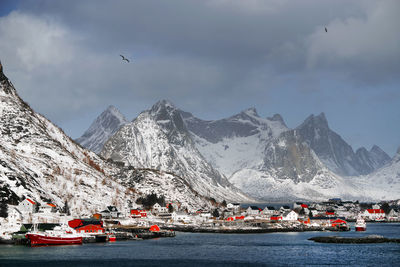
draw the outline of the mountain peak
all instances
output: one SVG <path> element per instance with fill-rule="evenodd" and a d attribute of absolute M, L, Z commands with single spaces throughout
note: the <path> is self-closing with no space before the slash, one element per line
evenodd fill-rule
<path fill-rule="evenodd" d="M 308 117 L 306 119 L 298 128 L 301 128 L 306 125 L 313 125 L 313 127 L 318 128 L 325 128 L 329 129 L 328 122 L 324 113 L 325 112 L 323 112 L 316 116 L 314 116 L 314 114 L 312 114 Z"/>
<path fill-rule="evenodd" d="M 3 67 L 1 61 L 0 62 L 0 82 L 6 80 L 8 80 L 6 76 L 4 75 L 3 71 Z"/>
<path fill-rule="evenodd" d="M 281 115 L 279 114 L 275 114 L 271 117 L 268 117 L 267 119 L 272 121 L 276 121 L 279 122 L 286 127 L 287 127 Z"/>
<path fill-rule="evenodd" d="M 255 107 L 250 107 L 252 108 L 249 108 L 245 110 L 244 110 L 240 113 L 245 114 L 251 116 L 259 117 L 259 116 Z"/>

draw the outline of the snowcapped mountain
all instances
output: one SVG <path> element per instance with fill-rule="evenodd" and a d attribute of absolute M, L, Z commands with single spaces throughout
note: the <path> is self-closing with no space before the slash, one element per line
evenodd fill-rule
<path fill-rule="evenodd" d="M 113 106 L 109 106 L 106 110 L 99 115 L 91 125 L 80 138 L 75 140 L 84 147 L 96 153 L 100 153 L 102 149 L 105 142 L 119 129 L 128 122 L 124 116 L 120 112 L 120 111 Z"/>
<path fill-rule="evenodd" d="M 196 147 L 207 160 L 213 164 L 213 166 L 229 177 L 235 172 L 244 168 L 260 168 L 263 164 L 264 153 L 266 144 L 288 129 L 283 121 L 282 117 L 278 113 L 271 118 L 265 119 L 258 116 L 257 112 L 253 107 L 233 116 L 225 119 L 210 121 L 205 121 L 197 118 L 188 112 L 180 111 L 186 125 L 196 143 Z"/>
<path fill-rule="evenodd" d="M 188 112 L 180 111 L 200 153 L 217 169 L 227 176 L 229 181 L 244 192 L 253 197 L 266 200 L 294 200 L 298 199 L 311 200 L 321 200 L 333 197 L 341 197 L 345 199 L 368 199 L 365 188 L 351 179 L 341 177 L 331 170 L 341 172 L 342 169 L 356 173 L 352 165 L 356 166 L 361 170 L 366 166 L 375 169 L 387 162 L 388 155 L 375 145 L 370 151 L 359 150 L 358 155 L 337 134 L 330 130 L 324 114 L 317 116 L 311 116 L 301 125 L 295 129 L 291 130 L 287 128 L 281 116 L 277 114 L 272 117 L 266 119 L 259 117 L 255 109 L 251 108 L 231 117 L 222 120 L 206 121 L 197 118 Z"/>
<path fill-rule="evenodd" d="M 312 115 L 307 118 L 301 125 L 296 128 L 298 134 L 314 151 L 322 162 L 331 170 L 337 174 L 345 176 L 354 176 L 371 173 L 371 172 L 384 165 L 390 161 L 390 157 L 382 150 L 379 147 L 375 146 L 369 152 L 365 148 L 361 148 L 355 153 L 350 145 L 349 145 L 336 133 L 330 129 L 324 113 L 317 116 Z"/>
<path fill-rule="evenodd" d="M 360 199 L 364 198 L 361 191 L 350 181 L 343 178 L 335 174 L 326 168 L 313 151 L 297 134 L 296 130 L 288 130 L 272 140 L 266 145 L 262 160 L 263 164 L 257 168 L 244 168 L 236 172 L 230 177 L 230 181 L 236 186 L 246 193 L 254 197 L 267 200 L 283 201 L 292 200 L 310 200 L 321 201 L 328 198 L 335 197 L 343 197 L 344 199 L 355 198 Z"/>
<path fill-rule="evenodd" d="M 171 201 L 178 201 L 192 209 L 210 205 L 210 201 L 203 197 L 191 188 L 185 180 L 171 174 L 147 170 L 136 170 L 119 163 L 105 161 L 94 153 L 82 148 L 67 136 L 56 126 L 42 116 L 34 112 L 18 95 L 12 84 L 4 75 L 2 65 L 0 64 L 0 187 L 0 202 L 10 204 L 16 204 L 24 198 L 30 198 L 41 204 L 52 202 L 61 208 L 67 199 L 71 212 L 76 216 L 88 216 L 108 205 L 115 205 L 120 209 L 124 208 L 128 200 L 134 201 L 139 195 L 157 191 Z M 119 180 L 114 179 L 118 175 Z"/>
<path fill-rule="evenodd" d="M 138 168 L 151 168 L 174 173 L 180 177 L 184 177 L 193 188 L 201 194 L 218 199 L 250 201 L 250 199 L 230 184 L 228 180 L 211 166 L 204 158 L 197 149 L 188 131 L 179 111 L 174 105 L 167 101 L 163 100 L 158 102 L 149 110 L 143 112 L 134 120 L 130 123 L 124 126 L 106 142 L 100 155 L 105 158 L 123 162 Z"/>
<path fill-rule="evenodd" d="M 373 199 L 390 200 L 399 199 L 400 195 L 400 147 L 397 152 L 397 153 L 389 163 L 377 170 L 365 176 L 361 176 L 352 178 L 352 179 L 358 186 L 364 190 L 366 195 Z"/>

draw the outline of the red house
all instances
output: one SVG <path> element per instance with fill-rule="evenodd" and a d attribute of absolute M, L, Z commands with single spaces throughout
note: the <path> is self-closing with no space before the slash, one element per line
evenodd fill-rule
<path fill-rule="evenodd" d="M 104 228 L 99 225 L 95 225 L 91 224 L 89 225 L 87 225 L 76 228 L 76 231 L 79 233 L 99 234 L 103 234 L 105 232 Z"/>
<path fill-rule="evenodd" d="M 281 221 L 282 220 L 282 216 L 271 216 L 270 219 L 272 221 Z"/>
<path fill-rule="evenodd" d="M 236 215 L 235 220 L 244 220 L 245 216 L 237 216 Z"/>
<path fill-rule="evenodd" d="M 229 217 L 225 220 L 228 221 L 234 221 L 234 218 L 233 217 Z"/>
<path fill-rule="evenodd" d="M 145 210 L 131 209 L 130 212 L 131 217 L 136 218 L 147 217 L 147 211 Z"/>
<path fill-rule="evenodd" d="M 306 204 L 301 204 L 301 207 L 304 208 L 308 208 L 308 205 Z"/>

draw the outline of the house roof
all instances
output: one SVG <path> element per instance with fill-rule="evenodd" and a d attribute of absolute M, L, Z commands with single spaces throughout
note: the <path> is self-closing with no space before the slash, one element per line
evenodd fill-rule
<path fill-rule="evenodd" d="M 33 205 L 36 205 L 36 203 L 30 199 L 29 198 L 25 199 Z"/>
<path fill-rule="evenodd" d="M 45 203 L 49 206 L 52 207 L 56 207 L 56 205 L 51 203 Z"/>
<path fill-rule="evenodd" d="M 283 209 L 290 209 L 290 207 L 288 206 L 282 206 Z"/>
<path fill-rule="evenodd" d="M 381 209 L 367 209 L 368 212 L 373 214 L 378 213 L 383 213 L 385 212 Z"/>
<path fill-rule="evenodd" d="M 118 211 L 116 207 L 114 206 L 107 206 L 107 209 L 110 211 L 114 211 L 112 212 L 117 211 Z"/>

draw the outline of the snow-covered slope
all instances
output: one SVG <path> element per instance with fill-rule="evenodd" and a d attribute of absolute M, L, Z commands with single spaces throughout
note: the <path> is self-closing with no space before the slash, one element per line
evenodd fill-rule
<path fill-rule="evenodd" d="M 272 140 L 288 129 L 280 115 L 276 114 L 274 117 L 266 119 L 259 117 L 255 109 L 251 108 L 233 116 L 225 119 L 210 121 L 205 121 L 197 118 L 187 112 L 181 111 L 182 116 L 187 127 L 191 133 L 198 149 L 205 158 L 216 168 L 228 177 L 229 177 L 235 172 L 244 168 L 257 169 L 263 165 L 264 152 L 267 144 Z"/>
<path fill-rule="evenodd" d="M 348 176 L 353 175 L 353 176 L 370 173 L 380 167 L 381 167 L 390 161 L 390 157 L 382 150 L 379 147 L 375 146 L 369 152 L 365 148 L 361 148 L 355 153 L 350 145 L 345 142 L 339 135 L 330 129 L 324 113 L 317 116 L 311 115 L 299 126 L 296 129 L 301 138 L 311 147 L 323 163 L 332 171 L 340 175 Z"/>
<path fill-rule="evenodd" d="M 119 129 L 128 122 L 124 116 L 114 106 L 110 106 L 103 112 L 102 112 L 80 138 L 75 140 L 84 147 L 96 153 L 100 153 L 102 149 L 105 142 Z"/>
<path fill-rule="evenodd" d="M 358 186 L 364 190 L 366 195 L 373 199 L 380 200 L 391 200 L 400 198 L 400 148 L 399 148 L 396 155 L 393 158 L 390 163 L 386 164 L 386 165 L 370 174 L 365 176 L 361 176 L 352 178 L 354 182 Z"/>
<path fill-rule="evenodd" d="M 0 201 L 9 204 L 17 204 L 21 200 L 28 197 L 42 204 L 50 201 L 61 208 L 67 199 L 72 213 L 76 216 L 90 215 L 108 205 L 115 205 L 121 210 L 129 200 L 133 201 L 141 194 L 153 191 L 165 195 L 167 199 L 180 201 L 185 205 L 192 208 L 207 206 L 210 202 L 193 190 L 183 179 L 179 180 L 171 174 L 139 171 L 141 179 L 138 183 L 135 176 L 130 174 L 135 169 L 116 163 L 104 161 L 94 153 L 82 148 L 67 136 L 57 127 L 45 118 L 32 110 L 18 95 L 12 84 L 4 75 L 0 63 Z M 117 173 L 119 178 L 126 177 L 123 181 L 116 181 Z M 136 188 L 136 190 L 129 190 L 129 188 Z"/>
<path fill-rule="evenodd" d="M 338 135 L 330 130 L 324 114 L 317 116 L 311 116 L 301 125 L 293 130 L 288 129 L 280 115 L 275 115 L 271 118 L 265 119 L 259 117 L 255 109 L 251 108 L 229 118 L 215 121 L 205 121 L 197 118 L 188 112 L 180 111 L 185 123 L 196 143 L 198 149 L 213 166 L 226 175 L 231 183 L 252 197 L 268 200 L 294 200 L 298 199 L 315 200 L 321 200 L 333 197 L 341 197 L 345 199 L 369 199 L 365 186 L 352 181 L 353 177 L 342 177 L 332 172 L 344 173 L 342 172 L 357 173 L 364 168 L 368 170 L 375 169 L 387 162 L 388 156 L 379 148 L 375 146 L 369 151 L 361 149 L 356 155 L 348 144 Z"/>
<path fill-rule="evenodd" d="M 218 199 L 250 201 L 250 199 L 230 184 L 228 180 L 211 166 L 203 157 L 196 148 L 178 110 L 170 102 L 163 100 L 155 104 L 150 110 L 142 112 L 135 120 L 124 126 L 113 136 L 107 141 L 101 153 L 104 158 L 111 159 L 124 162 L 135 167 L 159 169 L 165 171 L 172 172 L 186 179 L 191 186 L 201 194 Z"/>

